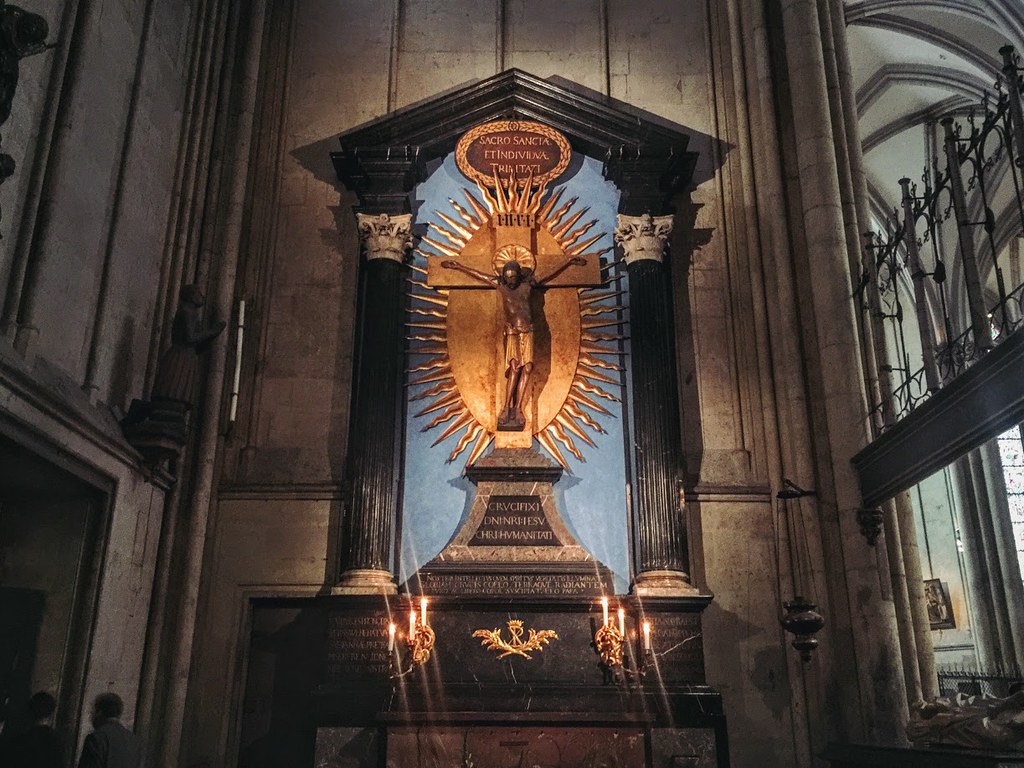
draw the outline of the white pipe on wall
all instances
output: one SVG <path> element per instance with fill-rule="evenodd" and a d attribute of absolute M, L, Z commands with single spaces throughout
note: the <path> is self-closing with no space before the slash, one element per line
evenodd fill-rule
<path fill-rule="evenodd" d="M 238 306 L 238 318 L 236 328 L 236 342 L 233 381 L 230 399 L 229 422 L 229 430 L 236 420 L 239 392 L 243 344 L 245 324 L 245 299 L 240 299 Z"/>

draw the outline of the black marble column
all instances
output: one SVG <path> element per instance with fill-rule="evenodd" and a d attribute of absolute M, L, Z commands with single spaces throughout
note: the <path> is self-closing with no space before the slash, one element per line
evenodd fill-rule
<path fill-rule="evenodd" d="M 353 379 L 344 495 L 345 509 L 341 526 L 339 552 L 340 576 L 335 593 L 396 592 L 392 569 L 395 522 L 400 501 L 398 493 L 403 464 L 402 432 L 403 410 L 404 303 L 406 268 L 402 262 L 409 240 L 408 194 L 420 176 L 416 158 L 403 148 L 393 153 L 379 150 L 332 158 L 343 181 L 359 195 L 359 230 L 365 256 L 360 269 L 353 363 Z"/>
<path fill-rule="evenodd" d="M 360 282 L 359 313 L 346 473 L 346 512 L 343 518 L 339 559 L 343 582 L 358 578 L 390 581 L 392 538 L 396 505 L 400 448 L 395 437 L 400 433 L 399 396 L 401 392 L 403 265 L 389 259 L 377 258 L 364 263 Z M 359 571 L 382 572 L 388 574 L 374 577 Z"/>
<path fill-rule="evenodd" d="M 687 528 L 680 492 L 684 469 L 677 376 L 674 310 L 670 270 L 664 261 L 664 246 L 672 221 L 667 217 L 659 222 L 649 216 L 667 212 L 669 200 L 678 187 L 680 176 L 673 171 L 673 157 L 648 156 L 606 161 L 605 175 L 618 185 L 622 193 L 620 205 L 620 227 L 615 236 L 627 259 L 630 317 L 630 357 L 633 458 L 632 498 L 635 526 L 635 574 L 633 592 L 642 595 L 676 595 L 696 592 L 689 582 Z M 632 233 L 622 237 L 624 216 L 640 217 L 631 221 Z"/>
<path fill-rule="evenodd" d="M 677 383 L 673 308 L 665 264 L 651 259 L 639 259 L 628 266 L 630 321 L 634 461 L 633 498 L 637 528 L 636 565 L 638 576 L 646 572 L 666 570 L 684 572 L 688 571 L 686 527 L 679 502 L 682 465 L 682 450 Z"/>

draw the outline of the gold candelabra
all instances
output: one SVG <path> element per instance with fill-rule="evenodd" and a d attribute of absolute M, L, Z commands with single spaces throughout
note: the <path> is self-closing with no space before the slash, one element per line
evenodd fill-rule
<path fill-rule="evenodd" d="M 609 620 L 609 598 L 601 597 L 603 621 L 594 636 L 594 645 L 601 659 L 602 663 L 613 676 L 619 673 L 640 676 L 644 676 L 648 658 L 652 655 L 651 626 L 649 621 L 642 621 L 642 652 L 634 669 L 629 668 L 626 664 L 625 652 L 626 644 L 626 621 L 625 610 L 620 607 L 617 611 L 617 625 Z"/>
<path fill-rule="evenodd" d="M 625 638 L 624 634 L 611 624 L 605 624 L 599 628 L 595 634 L 595 645 L 603 663 L 608 667 L 618 667 L 623 665 L 624 657 L 624 644 Z"/>
<path fill-rule="evenodd" d="M 409 629 L 405 642 L 408 651 L 403 660 L 398 652 L 395 641 L 397 628 L 393 622 L 389 626 L 388 648 L 391 660 L 392 678 L 397 678 L 406 676 L 414 669 L 426 663 L 429 659 L 436 642 L 436 635 L 427 620 L 427 600 L 424 596 L 420 601 L 420 611 L 410 610 L 409 621 Z"/>

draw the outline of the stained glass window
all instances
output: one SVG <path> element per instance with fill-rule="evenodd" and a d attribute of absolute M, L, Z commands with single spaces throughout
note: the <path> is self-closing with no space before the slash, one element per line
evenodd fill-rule
<path fill-rule="evenodd" d="M 1007 498 L 1021 572 L 1024 574 L 1024 444 L 1019 426 L 1013 428 L 998 437 L 998 442 L 1007 492 Z"/>

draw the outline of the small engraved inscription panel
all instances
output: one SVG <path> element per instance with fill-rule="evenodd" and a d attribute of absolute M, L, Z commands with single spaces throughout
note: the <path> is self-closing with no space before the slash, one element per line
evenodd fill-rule
<path fill-rule="evenodd" d="M 515 177 L 521 186 L 529 179 L 532 185 L 544 184 L 561 175 L 566 169 L 573 153 L 567 138 L 560 132 L 543 124 L 526 121 L 495 121 L 475 126 L 462 136 L 456 146 L 455 159 L 460 171 L 468 177 L 486 186 L 493 186 L 498 176 L 504 186 L 510 183 L 510 177 Z"/>
<path fill-rule="evenodd" d="M 521 179 L 530 175 L 541 176 L 552 172 L 562 162 L 562 148 L 550 137 L 524 130 L 501 130 L 482 135 L 469 143 L 466 154 L 468 163 L 476 170 L 488 176 L 498 175 L 503 177 L 514 174 Z"/>
<path fill-rule="evenodd" d="M 600 574 L 592 572 L 543 574 L 537 573 L 439 573 L 421 572 L 420 576 L 424 592 L 431 594 L 482 594 L 496 596 L 534 595 L 538 594 L 568 597 L 602 595 L 611 587 L 603 581 Z"/>
<path fill-rule="evenodd" d="M 540 496 L 495 496 L 489 497 L 481 523 L 469 542 L 469 546 L 561 546 L 543 511 Z"/>
<path fill-rule="evenodd" d="M 386 677 L 389 673 L 389 660 L 387 648 L 388 634 L 388 615 L 362 615 L 346 613 L 330 615 L 328 619 L 327 658 L 327 682 L 340 683 L 354 677 Z"/>
<path fill-rule="evenodd" d="M 655 652 L 659 655 L 659 664 L 664 678 L 674 682 L 704 683 L 704 665 L 700 613 L 660 613 L 650 614 L 654 636 L 653 644 Z"/>

